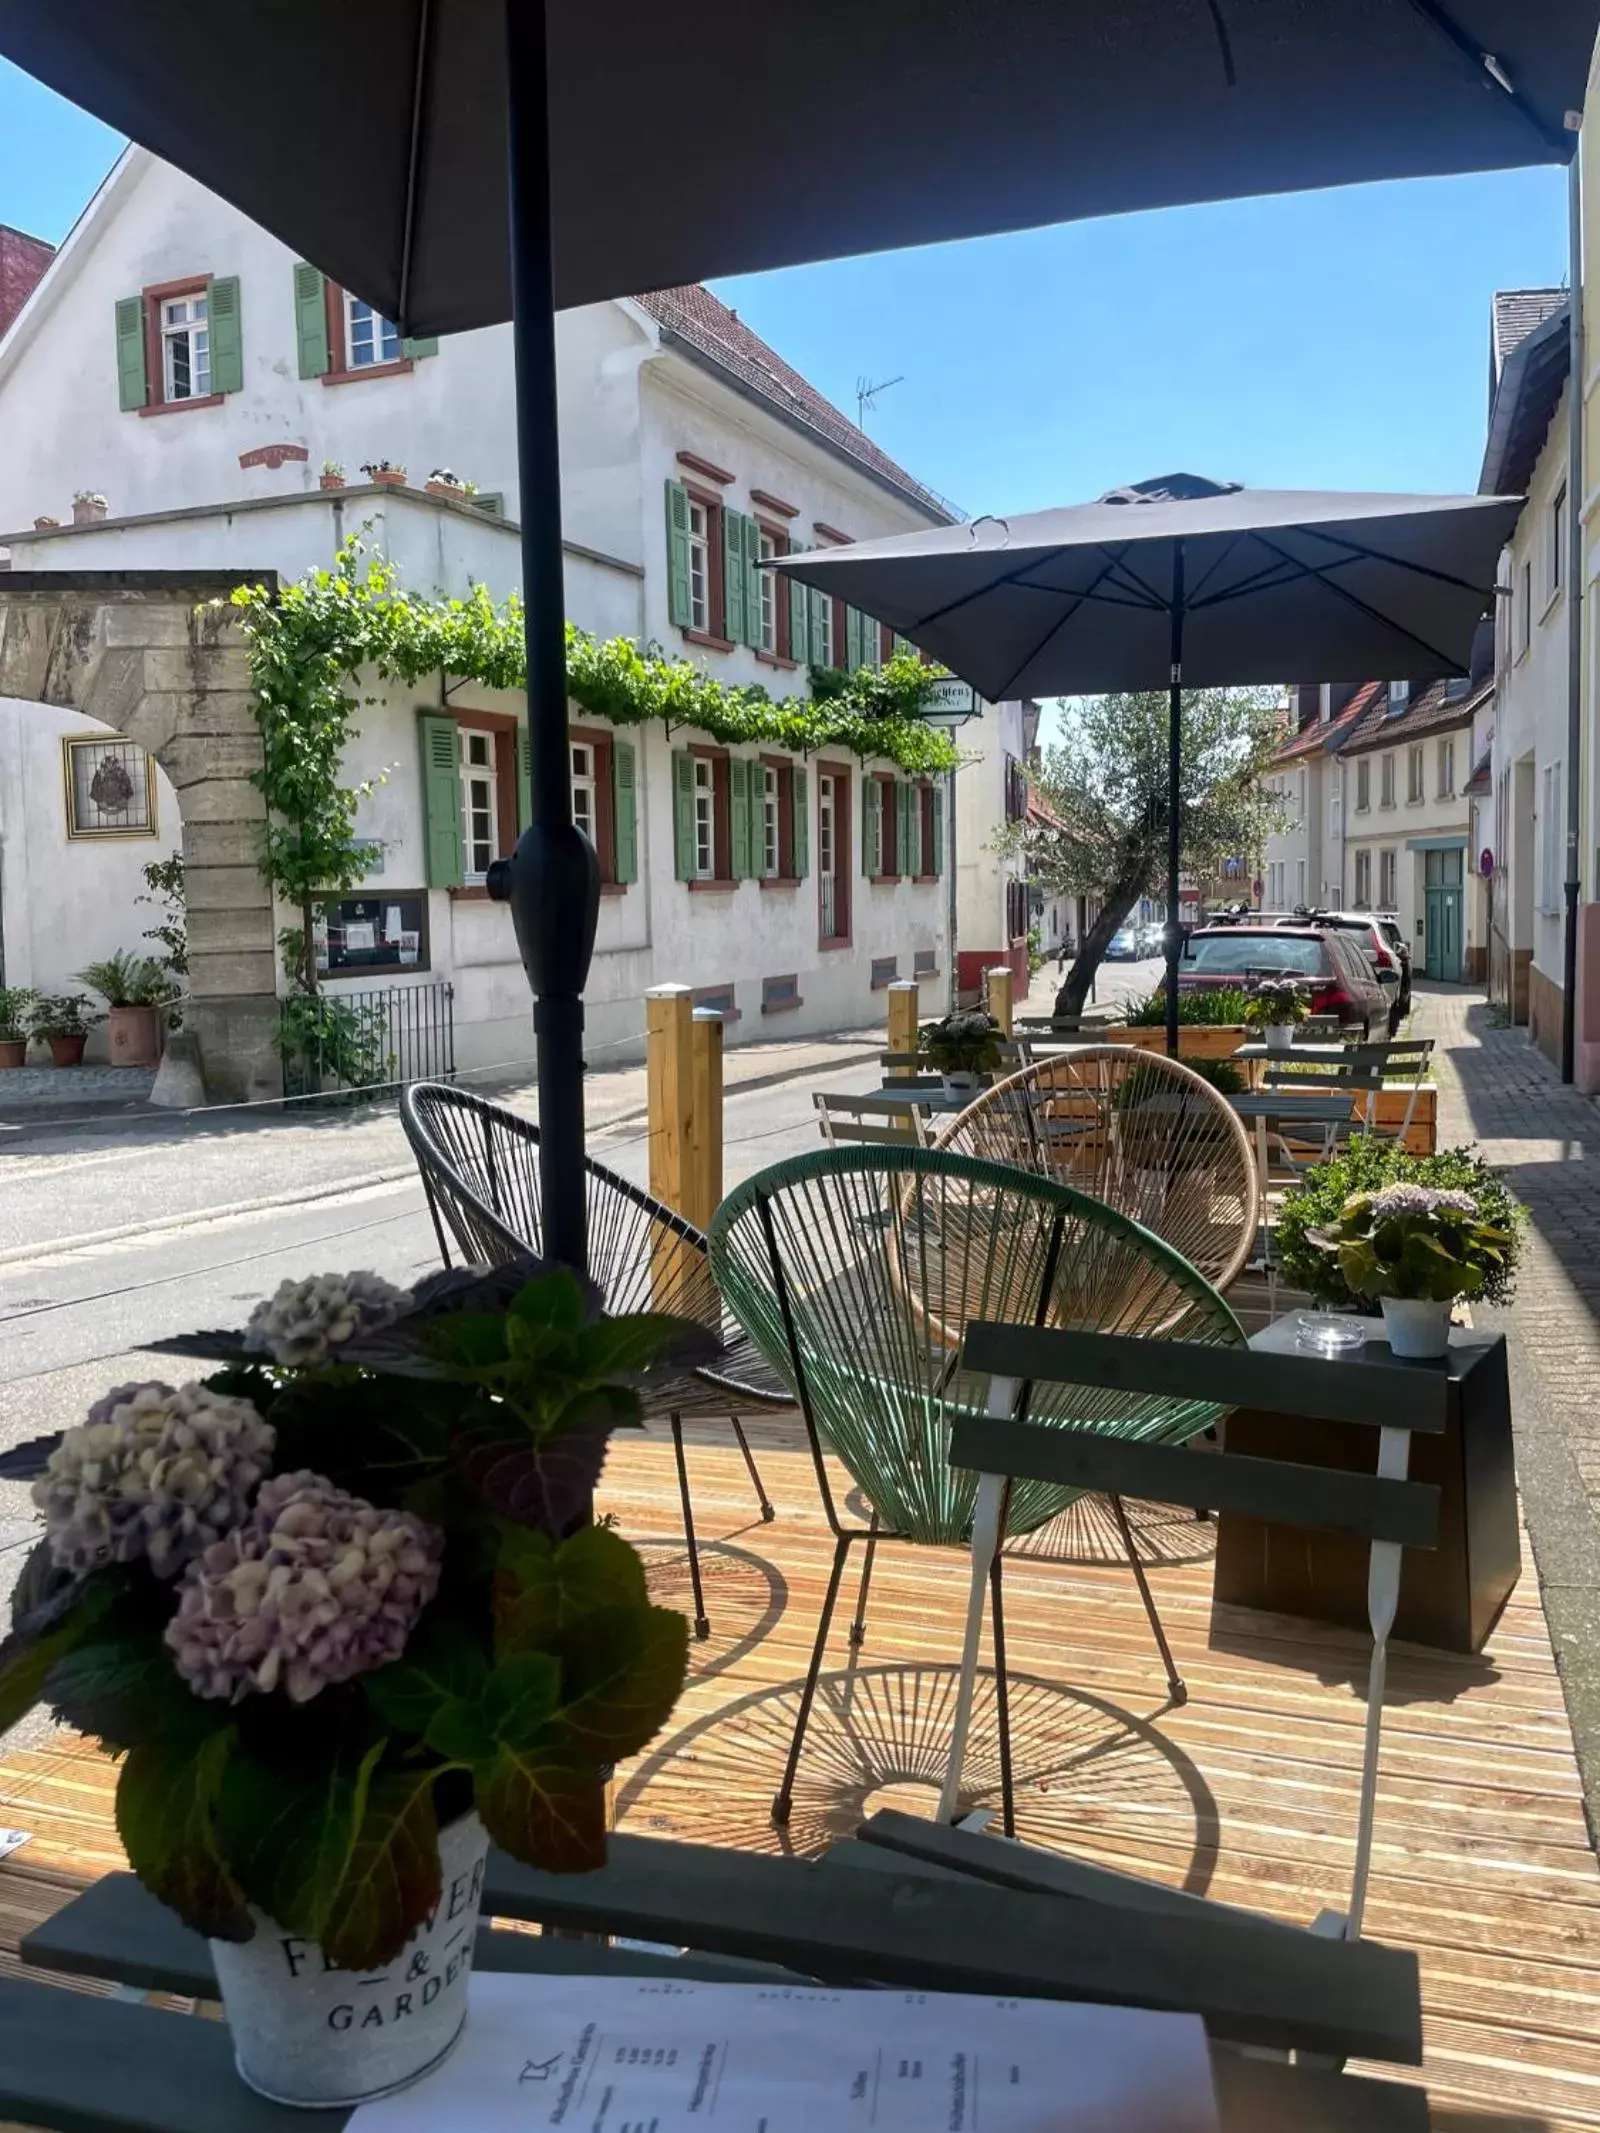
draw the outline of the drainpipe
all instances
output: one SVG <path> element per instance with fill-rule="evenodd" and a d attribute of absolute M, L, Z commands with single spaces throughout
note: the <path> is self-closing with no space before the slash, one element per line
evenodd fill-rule
<path fill-rule="evenodd" d="M 1567 605 L 1568 648 L 1566 774 L 1566 866 L 1564 888 L 1563 990 L 1560 1069 L 1563 1083 L 1574 1082 L 1582 785 L 1582 602 L 1584 559 L 1583 502 L 1584 345 L 1582 253 L 1582 193 L 1578 131 L 1582 113 L 1568 112 L 1565 122 L 1573 137 L 1569 171 L 1569 419 Z"/>

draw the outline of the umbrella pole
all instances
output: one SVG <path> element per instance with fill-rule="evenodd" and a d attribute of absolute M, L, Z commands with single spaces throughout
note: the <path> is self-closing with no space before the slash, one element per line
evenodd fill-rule
<path fill-rule="evenodd" d="M 600 892 L 598 859 L 571 816 L 550 189 L 545 10 L 540 0 L 506 0 L 507 100 L 517 436 L 527 673 L 527 735 L 532 817 L 511 861 L 490 880 L 491 893 L 511 903 L 521 959 L 534 994 L 543 1244 L 549 1257 L 582 1271 L 587 1263 L 583 1079 L 583 991 L 592 954 Z"/>
<path fill-rule="evenodd" d="M 1166 973 L 1165 992 L 1167 1057 L 1176 1058 L 1179 1052 L 1178 970 L 1181 934 L 1179 919 L 1179 882 L 1181 843 L 1182 725 L 1182 670 L 1184 623 L 1184 543 L 1178 540 L 1174 546 L 1169 700 Z"/>

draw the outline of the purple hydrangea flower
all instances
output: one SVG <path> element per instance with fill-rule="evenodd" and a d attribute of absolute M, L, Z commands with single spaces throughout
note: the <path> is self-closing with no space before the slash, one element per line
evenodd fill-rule
<path fill-rule="evenodd" d="M 1434 1212 L 1438 1195 L 1430 1188 L 1416 1183 L 1396 1182 L 1380 1189 L 1372 1195 L 1371 1210 L 1374 1219 L 1384 1219 L 1401 1216 L 1424 1216 Z"/>
<path fill-rule="evenodd" d="M 52 1557 L 59 1565 L 81 1575 L 102 1564 L 147 1559 L 156 1576 L 171 1577 L 245 1516 L 270 1463 L 275 1433 L 251 1403 L 192 1383 L 180 1389 L 155 1381 L 115 1387 L 91 1408 L 85 1423 L 66 1432 L 31 1494 L 44 1514 Z"/>
<path fill-rule="evenodd" d="M 340 1349 L 352 1339 L 389 1327 L 412 1307 L 411 1296 L 370 1272 L 327 1274 L 283 1282 L 272 1297 L 255 1306 L 247 1323 L 245 1345 L 286 1367 L 321 1368 L 338 1359 Z"/>
<path fill-rule="evenodd" d="M 321 1690 L 399 1658 L 420 1613 L 438 1588 L 444 1534 L 409 1513 L 377 1508 L 308 1471 L 275 1477 L 261 1488 L 251 1517 L 188 1566 L 177 1609 L 165 1632 L 179 1671 L 198 1695 L 237 1701 L 250 1691 L 269 1693 L 281 1685 L 294 1703 L 305 1703 Z"/>

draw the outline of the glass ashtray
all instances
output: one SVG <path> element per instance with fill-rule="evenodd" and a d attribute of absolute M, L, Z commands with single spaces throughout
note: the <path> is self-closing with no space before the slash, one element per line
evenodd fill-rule
<path fill-rule="evenodd" d="M 1345 1355 L 1364 1348 L 1370 1336 L 1371 1322 L 1361 1317 L 1328 1310 L 1314 1310 L 1299 1312 L 1295 1338 L 1297 1348 L 1325 1356 Z"/>

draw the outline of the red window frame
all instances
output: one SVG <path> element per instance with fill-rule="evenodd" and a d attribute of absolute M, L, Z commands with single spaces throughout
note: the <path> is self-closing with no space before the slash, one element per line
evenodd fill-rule
<path fill-rule="evenodd" d="M 569 743 L 587 744 L 594 752 L 596 796 L 595 801 L 595 844 L 603 887 L 616 887 L 615 803 L 613 748 L 614 737 L 608 730 L 579 725 L 569 727 Z"/>
<path fill-rule="evenodd" d="M 721 651 L 731 651 L 735 648 L 726 634 L 725 548 L 722 498 L 718 492 L 699 483 L 685 480 L 682 485 L 688 498 L 705 509 L 707 517 L 707 629 L 684 626 L 679 632 L 687 642 Z M 725 787 L 726 771 L 719 782 Z"/>
<path fill-rule="evenodd" d="M 515 716 L 467 707 L 451 707 L 439 714 L 452 718 L 459 728 L 487 732 L 496 736 L 495 763 L 495 794 L 499 855 L 509 858 L 519 836 L 519 808 L 516 757 L 516 738 L 519 722 Z M 474 883 L 453 886 L 446 893 L 455 900 L 488 900 L 487 884 Z"/>
<path fill-rule="evenodd" d="M 814 766 L 819 811 L 817 841 L 818 948 L 849 948 L 852 944 L 853 905 L 852 900 L 854 835 L 851 772 L 848 763 L 820 758 Z M 830 876 L 825 876 L 822 864 L 820 829 L 821 778 L 832 778 L 835 793 L 833 866 Z M 834 931 L 822 931 L 824 880 L 829 877 L 833 882 Z"/>
<path fill-rule="evenodd" d="M 209 291 L 213 277 L 208 273 L 145 287 L 141 292 L 141 312 L 145 346 L 146 402 L 137 412 L 144 416 L 202 409 L 221 405 L 225 396 L 217 392 L 170 402 L 166 397 L 161 324 L 161 305 L 168 300 L 198 295 Z"/>
<path fill-rule="evenodd" d="M 732 874 L 729 752 L 727 748 L 698 743 L 688 743 L 690 757 L 709 759 L 713 764 L 713 875 L 709 878 L 692 877 L 685 885 L 692 891 L 704 892 L 733 889 L 739 886 Z M 694 637 L 696 633 L 684 631 L 685 637 Z"/>
<path fill-rule="evenodd" d="M 323 386 L 335 386 L 357 381 L 410 374 L 414 368 L 414 358 L 404 355 L 387 363 L 350 368 L 349 363 L 346 299 L 346 290 L 329 277 L 324 278 L 325 317 L 329 355 L 329 368 L 322 376 Z"/>
<path fill-rule="evenodd" d="M 763 646 L 755 649 L 758 661 L 787 670 L 796 668 L 800 662 L 790 640 L 791 604 L 787 580 L 779 578 L 774 580 L 774 647 L 770 651 Z M 756 520 L 760 534 L 772 540 L 776 556 L 791 553 L 792 540 L 787 526 L 774 523 L 758 514 Z"/>

